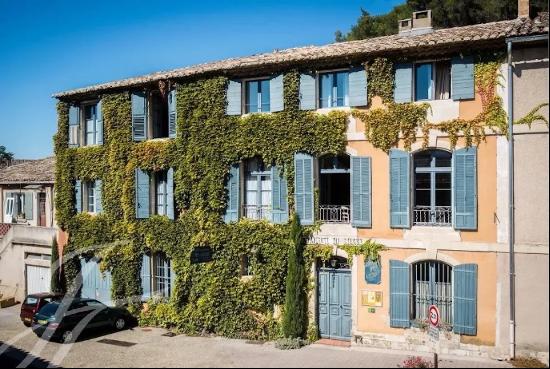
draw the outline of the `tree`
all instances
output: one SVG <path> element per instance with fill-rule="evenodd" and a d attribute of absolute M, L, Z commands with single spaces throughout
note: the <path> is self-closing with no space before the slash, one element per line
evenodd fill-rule
<path fill-rule="evenodd" d="M 62 293 L 64 290 L 62 279 L 61 270 L 61 264 L 59 263 L 59 259 L 58 244 L 56 238 L 54 237 L 52 242 L 51 251 L 51 284 L 50 288 L 52 293 Z"/>
<path fill-rule="evenodd" d="M 9 163 L 14 158 L 14 154 L 10 152 L 7 152 L 7 150 L 5 146 L 0 145 L 0 165 Z"/>
<path fill-rule="evenodd" d="M 407 0 L 404 4 L 396 6 L 392 10 L 385 14 L 374 16 L 363 10 L 356 24 L 352 26 L 350 32 L 344 35 L 341 31 L 336 31 L 336 42 L 363 39 L 397 33 L 397 20 L 410 18 L 413 11 L 432 9 L 433 28 L 445 28 L 484 23 L 502 20 L 513 19 L 517 17 L 517 0 Z M 544 0 L 530 0 L 531 17 L 542 11 L 548 11 L 548 2 Z"/>
<path fill-rule="evenodd" d="M 294 215 L 291 224 L 291 234 L 292 244 L 289 250 L 288 267 L 288 271 L 286 281 L 286 291 L 285 306 L 282 327 L 285 338 L 305 338 L 307 330 L 307 300 L 306 287 L 307 285 L 303 254 L 306 242 L 301 224 L 298 215 Z"/>

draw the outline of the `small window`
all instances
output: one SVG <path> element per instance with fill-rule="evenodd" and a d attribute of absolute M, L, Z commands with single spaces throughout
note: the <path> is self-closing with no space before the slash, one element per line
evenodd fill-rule
<path fill-rule="evenodd" d="M 87 207 L 87 211 L 90 213 L 95 213 L 96 211 L 96 198 L 97 194 L 96 192 L 97 190 L 95 182 L 91 181 L 92 182 L 86 182 L 86 194 L 87 201 L 86 203 Z"/>
<path fill-rule="evenodd" d="M 414 81 L 415 101 L 436 100 L 450 99 L 451 81 L 451 63 L 447 59 L 442 61 L 424 63 L 420 63 L 415 65 Z"/>
<path fill-rule="evenodd" d="M 172 278 L 171 273 L 172 273 L 171 262 L 164 253 L 158 253 L 153 256 L 154 264 L 154 274 L 153 289 L 154 295 L 166 298 L 170 298 L 172 291 L 172 287 L 171 282 Z"/>
<path fill-rule="evenodd" d="M 163 94 L 159 91 L 153 91 L 150 95 L 150 100 L 151 108 L 150 112 L 151 116 L 151 128 L 152 132 L 149 133 L 151 138 L 168 138 L 169 136 L 168 106 L 168 94 Z"/>
<path fill-rule="evenodd" d="M 349 106 L 348 95 L 349 73 L 346 71 L 339 72 L 323 73 L 319 75 L 319 106 L 322 108 L 338 107 Z"/>
<path fill-rule="evenodd" d="M 163 171 L 155 173 L 155 188 L 156 192 L 155 196 L 156 206 L 156 215 L 168 215 L 168 200 L 167 175 L 167 171 Z"/>
<path fill-rule="evenodd" d="M 240 262 L 241 272 L 240 270 L 241 277 L 250 277 L 254 275 L 251 264 L 250 257 L 247 255 L 242 255 L 241 258 Z"/>
<path fill-rule="evenodd" d="M 246 113 L 265 112 L 270 112 L 270 80 L 256 80 L 254 81 L 246 81 L 246 98 L 245 111 Z"/>
<path fill-rule="evenodd" d="M 245 194 L 243 208 L 243 215 L 247 218 L 257 220 L 263 219 L 267 220 L 271 219 L 272 199 L 272 185 L 271 170 L 263 162 L 259 157 L 246 161 L 245 172 Z"/>

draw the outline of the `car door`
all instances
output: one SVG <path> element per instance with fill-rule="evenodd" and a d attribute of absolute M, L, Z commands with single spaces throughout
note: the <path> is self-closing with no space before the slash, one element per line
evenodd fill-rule
<path fill-rule="evenodd" d="M 79 301 L 72 303 L 68 311 L 63 315 L 62 322 L 63 329 L 67 330 L 71 330 L 78 335 L 82 331 L 86 329 L 90 328 L 91 322 L 88 316 L 89 314 L 89 309 L 85 302 Z"/>
<path fill-rule="evenodd" d="M 87 300 L 86 303 L 89 309 L 89 314 L 93 314 L 93 318 L 91 319 L 91 323 L 90 327 L 96 328 L 100 328 L 112 325 L 111 324 L 110 310 L 107 306 L 100 302 L 95 300 Z"/>

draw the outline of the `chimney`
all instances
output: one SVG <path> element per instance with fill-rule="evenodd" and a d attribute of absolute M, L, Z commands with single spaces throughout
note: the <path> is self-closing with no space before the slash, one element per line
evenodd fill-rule
<path fill-rule="evenodd" d="M 522 18 L 529 17 L 530 15 L 530 4 L 529 0 L 518 0 L 518 18 Z"/>
<path fill-rule="evenodd" d="M 413 13 L 412 18 L 399 21 L 399 35 L 408 36 L 420 35 L 423 34 L 430 33 L 433 31 L 432 22 L 432 14 L 431 10 L 426 10 L 422 11 L 418 11 Z"/>

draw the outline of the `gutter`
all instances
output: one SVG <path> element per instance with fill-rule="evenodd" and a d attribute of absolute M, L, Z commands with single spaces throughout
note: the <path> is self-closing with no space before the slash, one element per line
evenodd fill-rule
<path fill-rule="evenodd" d="M 512 53 L 513 49 L 513 44 L 520 44 L 533 42 L 548 41 L 548 33 L 541 35 L 529 36 L 510 38 L 505 39 L 507 47 L 508 81 L 508 126 L 509 182 L 509 238 L 508 242 L 509 250 L 509 287 L 510 303 L 509 342 L 509 353 L 510 359 L 514 359 L 516 352 L 516 315 L 515 292 L 515 210 L 515 196 L 514 185 L 515 181 L 514 170 L 514 118 L 513 120 L 514 112 L 513 80 L 514 76 L 513 57 Z"/>

